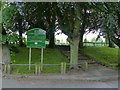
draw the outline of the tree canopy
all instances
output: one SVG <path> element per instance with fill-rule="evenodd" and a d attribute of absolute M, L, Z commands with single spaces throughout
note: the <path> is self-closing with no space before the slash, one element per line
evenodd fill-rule
<path fill-rule="evenodd" d="M 49 45 L 50 47 L 54 47 L 54 43 L 55 39 L 54 35 L 55 31 L 59 30 L 63 30 L 61 31 L 68 36 L 68 40 L 70 44 L 70 60 L 71 68 L 77 68 L 78 60 L 78 55 L 79 45 L 80 43 L 82 47 L 83 37 L 84 33 L 94 32 L 100 30 L 100 32 L 98 38 L 102 36 L 106 37 L 109 41 L 109 43 L 113 43 L 114 42 L 120 49 L 120 5 L 119 3 L 99 2 L 65 2 L 38 2 L 15 2 L 11 3 L 7 3 L 4 5 L 4 9 L 2 11 L 2 34 L 8 37 L 3 41 L 9 40 L 7 41 L 14 42 L 18 42 L 18 40 L 21 47 L 22 45 L 22 34 L 28 31 L 29 29 L 34 28 L 41 28 L 47 31 L 47 40 L 48 38 L 50 43 Z M 16 33 L 18 32 L 19 34 Z"/>

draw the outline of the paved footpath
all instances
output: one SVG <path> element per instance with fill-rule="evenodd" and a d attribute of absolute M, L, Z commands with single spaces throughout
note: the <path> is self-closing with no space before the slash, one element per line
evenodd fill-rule
<path fill-rule="evenodd" d="M 40 76 L 42 77 L 38 76 L 34 76 L 32 77 L 20 77 L 12 78 L 12 77 L 10 78 L 6 77 L 8 78 L 0 78 L 1 79 L 2 79 L 2 88 L 118 88 L 118 81 L 117 79 L 107 80 L 108 79 L 104 80 L 83 80 L 79 78 L 78 80 L 77 80 L 73 78 L 69 79 L 71 77 L 67 78 L 66 79 L 64 76 L 61 76 L 62 77 L 64 77 L 64 78 L 60 78 L 60 77 L 60 76 L 59 76 L 59 80 L 57 76 Z"/>

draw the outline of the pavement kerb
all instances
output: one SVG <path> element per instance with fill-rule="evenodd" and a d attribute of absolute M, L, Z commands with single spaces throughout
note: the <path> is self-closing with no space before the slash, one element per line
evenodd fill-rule
<path fill-rule="evenodd" d="M 17 78 L 24 79 L 28 79 L 41 80 L 41 79 L 48 80 L 76 80 L 89 81 L 107 81 L 118 80 L 118 76 L 117 75 L 111 76 L 101 76 L 103 77 L 99 76 L 85 76 L 71 75 L 44 75 L 34 76 L 30 76 L 16 75 L 4 75 L 3 78 L 14 79 L 19 79 Z"/>

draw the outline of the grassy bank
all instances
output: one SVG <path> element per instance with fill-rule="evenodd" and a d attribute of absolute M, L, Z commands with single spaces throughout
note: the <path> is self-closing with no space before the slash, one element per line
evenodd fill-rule
<path fill-rule="evenodd" d="M 65 62 L 67 61 L 58 49 L 53 49 L 47 48 L 45 49 L 44 50 L 44 64 L 60 64 L 61 62 Z M 28 64 L 29 62 L 28 58 L 29 56 L 29 49 L 27 48 L 17 48 L 19 49 L 19 53 L 16 53 L 11 56 L 12 60 L 12 63 L 15 64 Z M 28 70 L 28 66 L 12 66 L 12 74 L 23 74 L 21 75 L 28 74 L 34 74 L 35 70 L 35 67 L 33 66 L 31 66 L 31 71 Z M 60 71 L 60 66 L 44 66 L 43 69 L 42 73 L 59 73 Z M 32 62 L 30 63 L 35 64 L 36 62 L 40 62 L 40 60 L 41 50 L 39 49 L 32 49 Z"/>
<path fill-rule="evenodd" d="M 111 66 L 114 67 L 114 65 L 118 64 L 118 49 L 116 48 L 102 47 L 86 47 L 82 49 L 79 49 L 86 55 L 100 63 L 107 66 Z"/>

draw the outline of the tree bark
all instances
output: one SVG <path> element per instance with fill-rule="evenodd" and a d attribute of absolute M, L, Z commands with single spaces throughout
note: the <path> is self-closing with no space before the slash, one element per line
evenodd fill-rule
<path fill-rule="evenodd" d="M 73 39 L 72 43 L 70 45 L 70 68 L 73 69 L 78 69 L 78 57 L 79 43 L 79 37 L 74 39 Z"/>
<path fill-rule="evenodd" d="M 113 41 L 120 49 L 120 39 L 113 37 Z"/>
<path fill-rule="evenodd" d="M 79 47 L 82 48 L 83 48 L 83 38 L 84 32 L 83 30 L 80 34 L 80 38 Z"/>
<path fill-rule="evenodd" d="M 54 29 L 51 29 L 49 33 L 50 37 L 49 35 L 49 43 L 48 47 L 50 48 L 54 48 L 55 46 L 55 38 L 54 33 Z"/>
<path fill-rule="evenodd" d="M 19 32 L 19 44 L 21 48 L 23 45 L 22 35 L 22 31 L 20 29 Z"/>
<path fill-rule="evenodd" d="M 113 43 L 109 34 L 108 35 L 108 45 L 109 43 L 108 47 L 114 48 L 115 47 Z"/>
<path fill-rule="evenodd" d="M 2 46 L 2 63 L 3 63 L 7 64 L 11 62 L 10 51 L 7 45 L 5 44 L 3 45 Z"/>
<path fill-rule="evenodd" d="M 21 15 L 20 14 L 19 12 L 17 20 L 18 22 L 18 26 L 17 27 L 19 34 L 19 45 L 21 48 L 24 44 L 22 39 L 22 35 L 24 31 L 22 30 L 24 30 L 23 27 L 22 23 L 23 21 L 22 22 L 23 19 Z"/>
<path fill-rule="evenodd" d="M 79 47 L 82 48 L 83 48 L 83 36 L 85 32 L 86 18 L 87 20 L 86 15 L 86 9 L 84 7 L 84 13 L 82 19 L 82 24 L 80 32 L 80 38 Z"/>
<path fill-rule="evenodd" d="M 81 27 L 80 23 L 80 19 L 78 18 L 76 18 L 74 21 L 74 27 L 71 37 L 68 38 L 70 43 L 70 68 L 73 69 L 78 69 L 78 52 L 79 48 L 80 34 L 80 27 Z M 80 11 L 81 7 L 80 9 L 79 4 L 76 4 L 77 8 L 75 14 L 76 12 L 76 17 L 81 17 L 80 16 Z"/>

